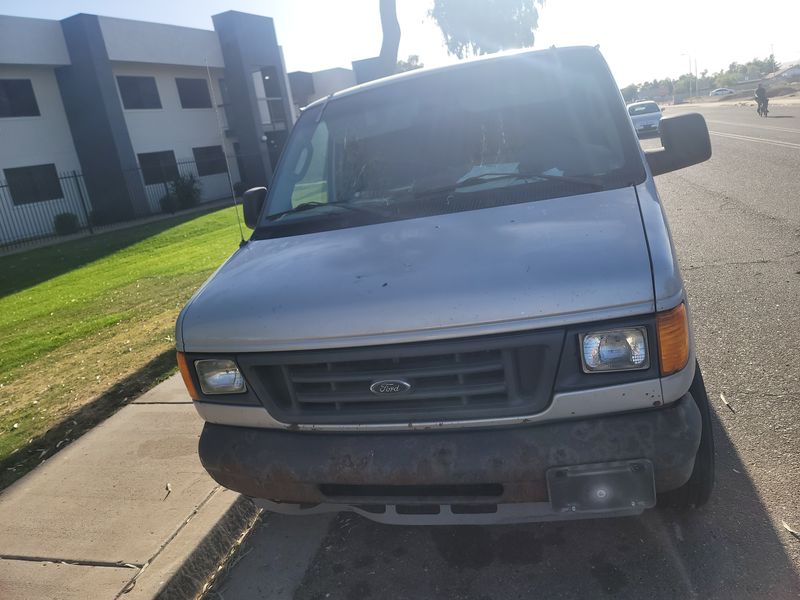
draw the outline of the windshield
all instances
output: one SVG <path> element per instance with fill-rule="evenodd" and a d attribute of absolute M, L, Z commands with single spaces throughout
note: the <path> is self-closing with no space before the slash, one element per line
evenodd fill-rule
<path fill-rule="evenodd" d="M 629 106 L 629 113 L 631 116 L 654 113 L 661 112 L 657 104 L 653 102 L 648 102 L 650 103 L 637 104 Z"/>
<path fill-rule="evenodd" d="M 526 54 L 467 64 L 351 94 L 311 108 L 298 121 L 272 187 L 262 228 L 287 228 L 303 221 L 303 232 L 574 195 L 629 185 L 644 178 L 641 160 L 614 82 L 601 58 L 595 52 Z M 357 206 L 362 210 L 334 210 L 336 202 Z"/>

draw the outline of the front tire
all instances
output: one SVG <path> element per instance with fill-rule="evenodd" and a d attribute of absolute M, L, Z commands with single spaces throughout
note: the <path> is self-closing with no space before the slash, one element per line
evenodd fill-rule
<path fill-rule="evenodd" d="M 690 478 L 683 486 L 660 495 L 658 500 L 659 506 L 672 507 L 681 510 L 700 507 L 708 502 L 714 487 L 715 461 L 711 413 L 708 398 L 699 364 L 695 365 L 695 375 L 689 390 L 701 414 L 702 429 L 700 443 L 695 459 L 694 467 Z"/>

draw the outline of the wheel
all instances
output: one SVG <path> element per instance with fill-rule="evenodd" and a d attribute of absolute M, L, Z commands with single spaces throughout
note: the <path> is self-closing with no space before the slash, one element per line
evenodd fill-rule
<path fill-rule="evenodd" d="M 689 390 L 701 414 L 702 427 L 701 438 L 692 473 L 688 481 L 681 487 L 659 495 L 658 502 L 659 506 L 671 507 L 683 510 L 694 507 L 699 507 L 707 503 L 713 490 L 714 482 L 715 463 L 711 411 L 699 364 L 696 364 L 695 375 Z"/>

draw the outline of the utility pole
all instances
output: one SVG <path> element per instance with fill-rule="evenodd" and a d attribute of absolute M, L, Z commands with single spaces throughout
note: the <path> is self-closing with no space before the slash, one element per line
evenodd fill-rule
<path fill-rule="evenodd" d="M 690 54 L 686 53 L 681 53 L 681 56 L 687 56 L 689 61 L 688 82 L 688 96 L 691 97 L 691 90 L 692 68 L 692 58 Z"/>

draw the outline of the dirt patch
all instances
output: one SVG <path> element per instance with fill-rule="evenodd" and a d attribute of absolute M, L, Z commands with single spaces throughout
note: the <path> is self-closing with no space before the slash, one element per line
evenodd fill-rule
<path fill-rule="evenodd" d="M 26 446 L 0 461 L 0 490 L 5 488 L 78 438 L 121 408 L 163 379 L 174 369 L 175 361 L 174 349 L 157 355 L 137 371 L 121 379 L 97 397 L 68 413 L 57 424 L 41 434 L 30 439 Z"/>
<path fill-rule="evenodd" d="M 120 322 L 86 339 L 75 341 L 49 354 L 46 360 L 36 361 L 34 368 L 20 370 L 14 379 L 0 388 L 0 434 L 10 446 L 12 442 L 19 448 L 0 461 L 0 490 L 6 487 L 97 424 L 174 372 L 176 363 L 175 359 L 173 329 L 177 309 L 169 309 L 161 313 Z"/>

